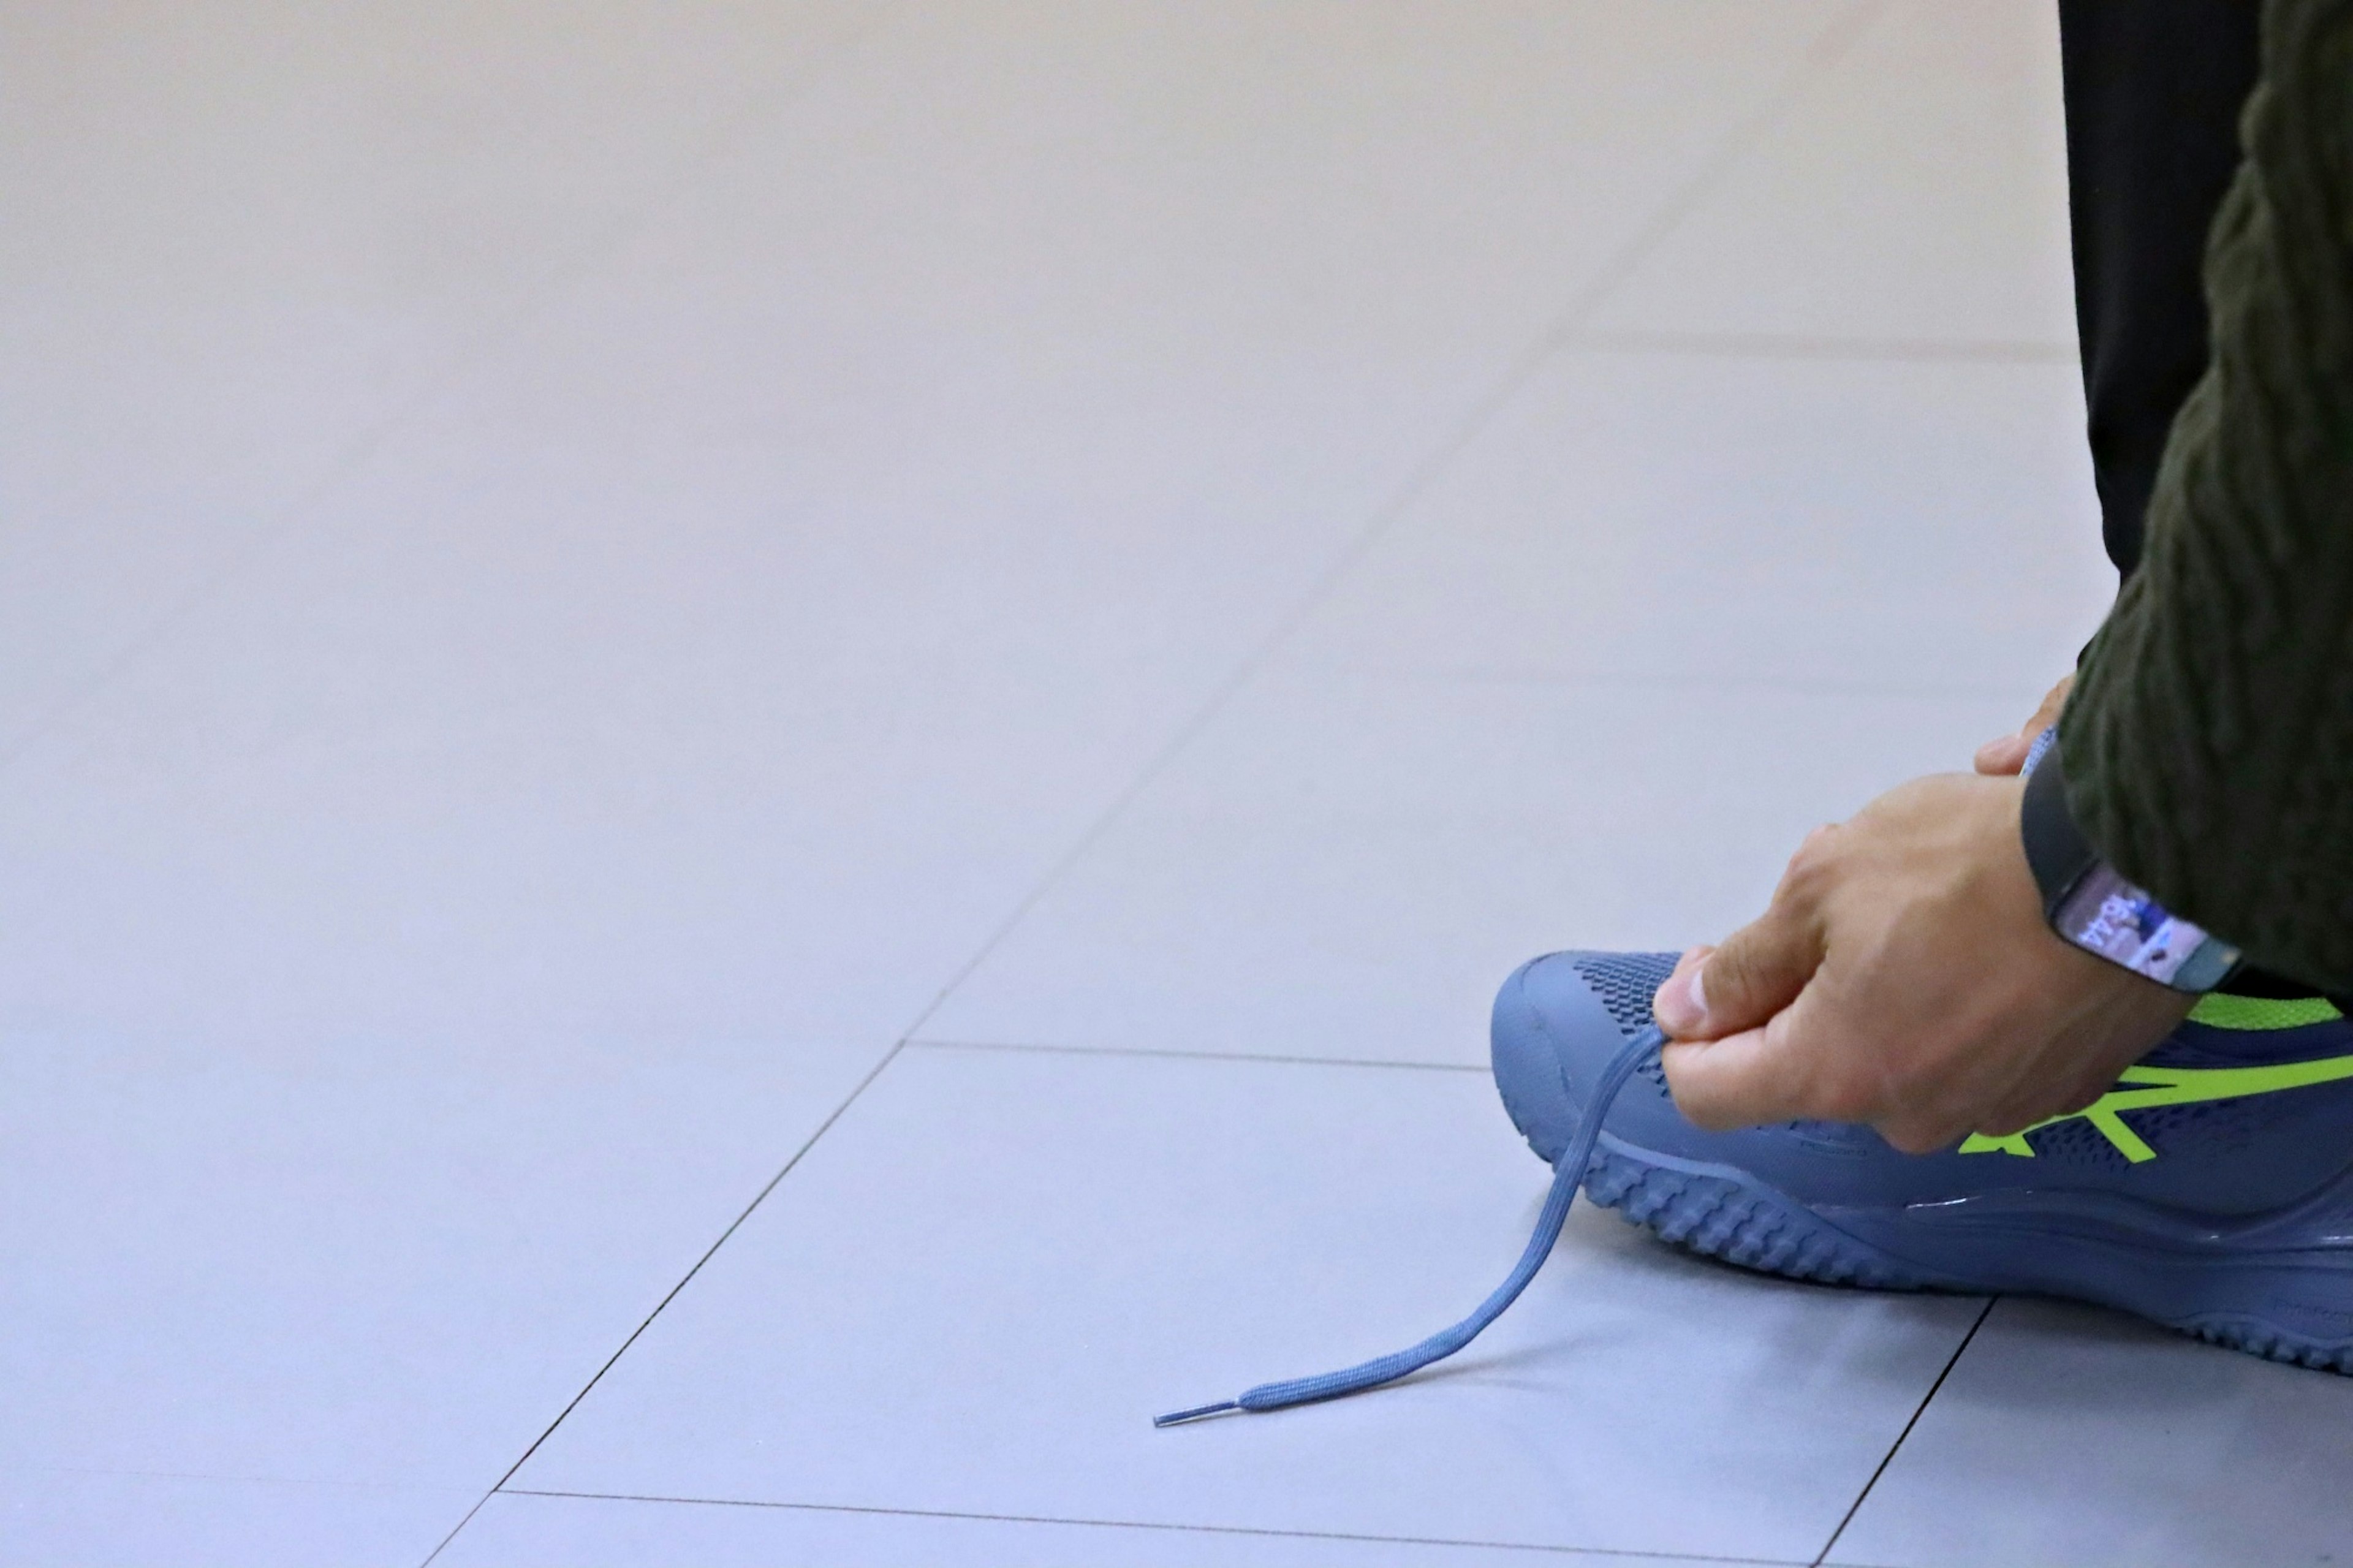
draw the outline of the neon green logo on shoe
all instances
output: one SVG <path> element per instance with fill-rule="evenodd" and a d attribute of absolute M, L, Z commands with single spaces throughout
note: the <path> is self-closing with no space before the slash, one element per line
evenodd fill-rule
<path fill-rule="evenodd" d="M 1958 1153 L 2002 1153 L 2032 1158 L 2027 1134 L 2079 1117 L 2098 1130 L 2129 1161 L 2137 1164 L 2156 1158 L 2155 1151 L 2121 1120 L 2121 1112 L 2170 1105 L 2225 1100 L 2353 1079 L 2353 1055 L 2276 1066 L 2225 1068 L 2128 1068 L 2120 1075 L 2119 1086 L 2083 1110 L 2050 1119 L 2010 1135 L 1971 1134 L 1959 1147 Z M 2329 1021 L 2343 1016 L 2326 999 L 2279 1001 L 2213 994 L 2203 997 L 2189 1016 L 2192 1021 L 2221 1028 L 2269 1030 Z"/>

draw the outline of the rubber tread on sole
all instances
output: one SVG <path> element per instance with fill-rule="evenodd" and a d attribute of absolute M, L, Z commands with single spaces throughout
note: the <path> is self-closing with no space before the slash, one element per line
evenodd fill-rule
<path fill-rule="evenodd" d="M 1597 1148 L 1584 1189 L 1588 1199 L 1683 1249 L 1751 1269 L 1812 1282 L 1881 1289 L 1918 1290 L 1944 1288 L 1759 1187 L 1716 1176 L 1654 1165 L 1617 1152 Z M 2242 1314 L 2209 1314 L 2164 1326 L 2222 1347 L 2290 1364 L 2353 1375 L 2353 1346 L 2325 1345 Z"/>

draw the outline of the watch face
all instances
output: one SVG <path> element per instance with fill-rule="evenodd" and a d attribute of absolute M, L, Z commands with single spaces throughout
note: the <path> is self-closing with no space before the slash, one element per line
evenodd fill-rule
<path fill-rule="evenodd" d="M 2095 865 L 2063 898 L 2051 922 L 2064 940 L 2154 981 L 2184 990 L 2203 990 L 2219 982 L 2238 956 L 2236 950 L 2210 937 L 2200 927 L 2172 915 L 2149 894 L 2105 864 Z"/>

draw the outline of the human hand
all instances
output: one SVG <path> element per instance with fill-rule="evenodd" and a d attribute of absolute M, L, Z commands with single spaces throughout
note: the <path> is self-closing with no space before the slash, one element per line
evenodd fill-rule
<path fill-rule="evenodd" d="M 2049 931 L 2019 835 L 2021 780 L 1948 773 L 1912 781 L 1873 802 L 1849 822 L 1814 830 L 1793 857 L 1766 914 L 1715 948 L 1693 949 L 1658 991 L 1653 1010 L 1670 1039 L 1662 1060 L 1677 1105 L 1693 1122 L 1714 1131 L 1799 1118 L 1868 1123 L 1903 1152 L 1934 1152 L 1973 1131 L 2004 1135 L 2089 1105 L 2184 1016 L 2193 999 L 2068 945 Z"/>
<path fill-rule="evenodd" d="M 2068 673 L 2049 690 L 2024 726 L 2015 733 L 1985 742 L 1975 753 L 1974 767 L 1978 773 L 1994 776 L 2019 774 L 2037 736 L 2044 730 L 2056 723 L 2075 679 L 2073 672 Z"/>

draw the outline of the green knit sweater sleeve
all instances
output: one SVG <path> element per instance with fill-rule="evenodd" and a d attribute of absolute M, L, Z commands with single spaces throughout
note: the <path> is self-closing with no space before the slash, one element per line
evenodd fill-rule
<path fill-rule="evenodd" d="M 2174 425 L 2149 510 L 2147 555 L 2086 656 L 2061 726 L 2072 810 L 2093 844 L 2172 909 L 2242 947 L 2253 962 L 2330 991 L 2353 991 L 2353 0 L 2266 0 L 2261 81 L 2242 121 L 2246 159 L 2214 226 L 2205 264 L 2214 360 Z"/>

